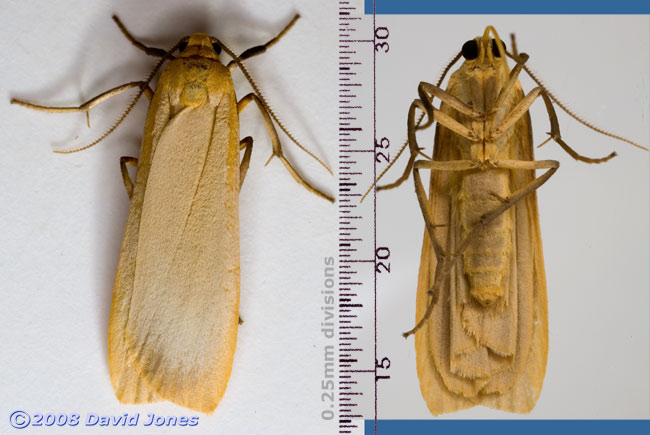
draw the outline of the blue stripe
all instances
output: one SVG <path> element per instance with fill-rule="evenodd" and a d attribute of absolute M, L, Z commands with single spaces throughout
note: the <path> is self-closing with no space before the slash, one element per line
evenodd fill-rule
<path fill-rule="evenodd" d="M 376 0 L 376 14 L 383 14 L 650 14 L 650 3 L 646 0 L 578 0 L 574 1 L 560 0 L 528 1 L 524 0 L 501 0 L 497 1 L 475 0 L 447 0 L 443 1 L 431 0 Z M 365 14 L 373 14 L 373 0 L 365 0 Z"/>
<path fill-rule="evenodd" d="M 491 434 L 506 435 L 575 435 L 580 434 L 597 435 L 601 434 L 606 435 L 618 434 L 633 435 L 639 434 L 646 435 L 650 433 L 650 420 L 378 420 L 377 435 L 420 435 L 446 434 L 461 435 L 487 435 Z M 374 420 L 365 420 L 365 435 L 374 435 Z"/>

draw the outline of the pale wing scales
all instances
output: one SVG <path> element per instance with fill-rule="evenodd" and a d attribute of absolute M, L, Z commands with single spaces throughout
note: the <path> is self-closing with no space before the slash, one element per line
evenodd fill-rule
<path fill-rule="evenodd" d="M 115 280 L 111 310 L 108 339 L 109 355 L 109 364 L 111 379 L 116 395 L 121 403 L 143 403 L 154 402 L 162 400 L 159 396 L 142 378 L 139 372 L 130 360 L 125 335 L 125 328 L 128 318 L 132 294 L 142 207 L 146 184 L 149 173 L 152 144 L 158 140 L 163 126 L 168 122 L 170 109 L 169 100 L 161 97 L 161 93 L 156 93 L 150 107 L 145 126 L 145 130 L 133 194 L 131 200 Z"/>
<path fill-rule="evenodd" d="M 239 296 L 238 145 L 238 128 L 232 126 L 232 114 L 237 114 L 234 94 L 225 92 L 216 107 L 210 104 L 182 109 L 166 126 L 156 147 L 143 207 L 133 294 L 126 332 L 132 358 L 149 384 L 165 399 L 187 407 L 205 412 L 213 411 L 224 393 L 231 370 L 237 335 Z"/>

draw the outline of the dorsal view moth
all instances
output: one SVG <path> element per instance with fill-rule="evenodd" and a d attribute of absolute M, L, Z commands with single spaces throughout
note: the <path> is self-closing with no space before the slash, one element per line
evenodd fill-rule
<path fill-rule="evenodd" d="M 145 403 L 165 400 L 205 413 L 213 412 L 225 392 L 231 372 L 239 322 L 240 262 L 239 239 L 239 192 L 248 169 L 254 140 L 249 135 L 240 140 L 239 114 L 251 103 L 259 109 L 272 143 L 272 156 L 280 160 L 292 177 L 309 192 L 329 201 L 333 198 L 310 184 L 285 157 L 274 122 L 292 138 L 271 110 L 241 61 L 264 52 L 286 34 L 300 16 L 296 15 L 286 27 L 266 44 L 252 47 L 238 56 L 217 38 L 200 33 L 184 37 L 169 50 L 145 46 L 130 34 L 117 17 L 112 17 L 127 39 L 147 54 L 160 59 L 146 80 L 128 83 L 105 92 L 77 107 L 47 107 L 13 99 L 12 103 L 47 112 L 87 112 L 99 103 L 130 89 L 138 90 L 137 96 L 114 126 L 90 145 L 60 152 L 82 151 L 103 140 L 123 121 L 143 93 L 150 101 L 139 157 L 121 157 L 120 166 L 130 205 L 115 280 L 108 337 L 111 380 L 118 399 L 124 403 Z M 241 70 L 255 91 L 237 100 L 231 74 L 237 67 Z M 133 181 L 127 170 L 127 165 L 138 167 Z M 149 86 L 166 61 L 154 90 Z M 221 61 L 225 53 L 233 60 L 225 64 Z M 296 142 L 298 146 L 319 162 L 316 157 Z"/>

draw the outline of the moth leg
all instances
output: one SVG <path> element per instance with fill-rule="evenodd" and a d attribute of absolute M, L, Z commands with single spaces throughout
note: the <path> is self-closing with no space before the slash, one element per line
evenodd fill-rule
<path fill-rule="evenodd" d="M 153 96 L 153 91 L 148 86 L 146 82 L 131 82 L 116 87 L 102 93 L 78 106 L 65 107 L 36 105 L 25 101 L 12 98 L 10 102 L 13 104 L 17 104 L 31 109 L 53 113 L 86 112 L 103 102 L 128 90 L 134 88 L 141 88 L 145 87 L 144 93 L 150 101 Z"/>
<path fill-rule="evenodd" d="M 426 82 L 421 82 L 418 86 L 418 93 L 421 100 L 431 106 L 434 97 L 438 97 L 440 100 L 461 113 L 462 113 L 476 119 L 480 119 L 484 116 L 484 112 L 477 111 L 472 108 L 456 97 L 448 93 L 439 87 Z M 422 129 L 430 126 L 432 121 L 430 118 L 425 125 L 420 126 Z"/>
<path fill-rule="evenodd" d="M 496 217 L 541 186 L 559 169 L 559 162 L 554 160 L 532 161 L 508 160 L 493 160 L 483 163 L 470 160 L 444 161 L 426 160 L 415 161 L 413 172 L 416 193 L 418 200 L 436 256 L 440 257 L 444 255 L 440 243 L 435 236 L 435 225 L 428 206 L 428 199 L 419 173 L 420 169 L 429 169 L 443 171 L 464 171 L 478 168 L 485 165 L 491 168 L 522 170 L 549 169 L 548 171 L 525 186 L 512 193 L 508 198 L 501 198 L 503 205 L 487 214 L 482 215 L 477 225 L 484 226 L 488 224 Z M 464 241 L 460 244 L 457 252 L 454 256 L 460 255 L 474 236 L 475 229 L 473 229 Z"/>
<path fill-rule="evenodd" d="M 514 60 L 518 62 L 519 57 L 520 55 L 518 51 L 517 46 L 515 35 L 516 34 L 512 33 L 510 35 L 511 42 L 512 56 Z"/>
<path fill-rule="evenodd" d="M 476 118 L 480 118 L 485 115 L 481 112 L 475 111 L 460 100 L 442 89 L 438 85 L 434 85 L 426 82 L 421 82 L 418 86 L 418 92 L 422 106 L 420 108 L 423 112 L 417 122 L 413 121 L 409 121 L 408 129 L 415 131 L 428 128 L 434 122 L 434 111 L 438 110 L 433 108 L 432 103 L 433 98 L 437 97 L 451 106 L 463 113 Z M 378 191 L 391 189 L 399 186 L 407 179 L 412 169 L 415 158 L 412 153 L 403 173 L 395 182 L 384 185 L 377 186 Z M 409 142 L 408 140 L 398 152 L 394 159 L 382 173 L 378 179 L 382 177 L 384 174 L 399 158 Z M 449 64 L 447 68 L 451 67 L 460 57 L 460 52 L 453 61 Z M 427 120 L 424 124 L 421 123 L 425 114 L 429 116 Z M 370 188 L 362 197 L 362 201 L 369 192 Z"/>
<path fill-rule="evenodd" d="M 256 103 L 261 113 L 272 143 L 273 152 L 267 163 L 274 157 L 278 157 L 282 162 L 288 171 L 298 183 L 314 194 L 331 202 L 334 202 L 334 198 L 320 191 L 303 179 L 284 156 L 282 150 L 280 141 L 270 116 L 259 97 L 255 93 L 250 93 L 242 98 L 238 103 L 238 110 L 240 114 L 248 104 L 252 101 Z"/>
<path fill-rule="evenodd" d="M 551 132 L 548 133 L 550 138 L 560 145 L 563 150 L 576 160 L 588 163 L 600 163 L 605 162 L 616 156 L 616 152 L 612 152 L 607 156 L 603 158 L 589 158 L 579 154 L 565 143 L 561 138 L 559 125 L 556 113 L 553 106 L 550 98 L 546 92 L 542 92 L 542 95 L 549 118 L 551 126 Z"/>
<path fill-rule="evenodd" d="M 148 55 L 156 57 L 164 57 L 167 55 L 167 51 L 163 49 L 152 47 L 145 46 L 145 45 L 135 39 L 126 28 L 119 18 L 115 15 L 113 15 L 112 18 L 119 28 L 125 37 L 137 48 L 143 51 Z"/>
<path fill-rule="evenodd" d="M 481 162 L 469 160 L 446 161 L 424 160 L 419 160 L 414 163 L 413 174 L 416 194 L 430 239 L 437 259 L 439 260 L 447 254 L 443 251 L 441 242 L 436 238 L 435 229 L 438 225 L 434 224 L 432 215 L 428 205 L 428 199 L 420 174 L 420 169 L 429 169 L 443 171 L 464 171 L 481 167 Z"/>
<path fill-rule="evenodd" d="M 436 256 L 439 263 L 436 269 L 433 286 L 429 291 L 431 299 L 422 318 L 413 329 L 403 334 L 405 338 L 419 330 L 431 314 L 437 301 L 440 288 L 450 274 L 452 267 L 469 245 L 479 234 L 483 229 L 499 216 L 543 185 L 559 168 L 559 162 L 551 160 L 541 161 L 529 161 L 507 160 L 489 162 L 490 166 L 497 168 L 520 170 L 549 169 L 545 173 L 534 179 L 525 186 L 517 190 L 504 200 L 500 206 L 481 216 L 469 233 L 459 245 L 453 254 L 444 254 L 435 236 L 433 223 L 426 199 L 426 196 L 419 173 L 419 168 L 429 168 L 437 170 L 449 170 L 454 171 L 470 169 L 472 162 L 460 160 L 448 162 L 424 161 L 416 161 L 414 165 L 414 179 L 416 186 L 416 191 L 425 221 L 428 233 L 433 245 Z"/>
<path fill-rule="evenodd" d="M 246 50 L 238 56 L 238 60 L 241 61 L 245 60 L 263 53 L 269 48 L 280 40 L 291 28 L 300 17 L 297 13 L 290 22 L 285 27 L 280 33 L 270 40 L 264 44 L 252 47 Z M 237 65 L 237 61 L 233 60 L 228 63 L 227 68 L 232 72 Z"/>
<path fill-rule="evenodd" d="M 120 167 L 123 180 L 129 199 L 132 197 L 133 189 L 133 182 L 129 174 L 126 166 L 128 165 L 136 167 L 138 163 L 138 159 L 134 157 L 122 156 L 120 159 Z"/>
<path fill-rule="evenodd" d="M 528 110 L 534 101 L 541 95 L 547 111 L 551 125 L 550 137 L 562 147 L 562 149 L 575 159 L 587 163 L 600 163 L 605 162 L 617 155 L 613 152 L 604 158 L 591 158 L 580 155 L 572 149 L 561 139 L 557 117 L 555 110 L 549 97 L 542 87 L 536 87 L 517 104 L 512 110 L 488 136 L 488 141 L 495 141 L 517 122 Z"/>
<path fill-rule="evenodd" d="M 425 221 L 425 225 L 434 250 L 434 253 L 439 264 L 436 269 L 433 286 L 429 291 L 431 299 L 423 317 L 413 329 L 403 334 L 405 338 L 414 333 L 423 325 L 425 320 L 430 316 L 438 299 L 439 289 L 448 277 L 455 260 L 459 254 L 451 255 L 443 251 L 442 244 L 436 235 L 435 228 L 439 226 L 434 224 L 432 215 L 428 205 L 428 200 L 420 174 L 420 169 L 429 169 L 445 171 L 462 171 L 477 168 L 481 163 L 469 160 L 448 161 L 420 160 L 414 162 L 413 173 L 416 195 Z"/>
<path fill-rule="evenodd" d="M 409 159 L 402 175 L 395 182 L 385 185 L 377 186 L 377 191 L 391 189 L 399 186 L 408 179 L 409 175 L 412 171 L 415 160 L 418 154 L 421 149 L 417 143 L 416 132 L 418 128 L 414 119 L 416 106 L 426 113 L 426 109 L 422 108 L 422 102 L 416 99 L 412 103 L 409 110 L 407 120 L 407 126 L 408 138 L 406 143 L 395 158 L 398 159 L 403 149 L 408 145 L 411 151 Z M 428 126 L 432 121 L 432 115 L 427 123 Z"/>
<path fill-rule="evenodd" d="M 426 320 L 431 315 L 433 308 L 437 302 L 440 288 L 450 274 L 451 268 L 455 261 L 455 256 L 451 255 L 443 251 L 442 244 L 438 239 L 435 232 L 436 225 L 434 224 L 432 215 L 428 205 L 428 200 L 420 174 L 420 169 L 430 169 L 452 171 L 461 171 L 477 167 L 479 163 L 474 161 L 464 160 L 445 162 L 440 162 L 432 160 L 420 160 L 414 162 L 413 169 L 413 176 L 416 194 L 423 216 L 427 230 L 438 264 L 436 268 L 433 285 L 428 293 L 431 297 L 429 304 L 422 318 L 413 329 L 402 334 L 406 338 L 421 328 Z"/>
<path fill-rule="evenodd" d="M 409 143 L 415 136 L 415 131 L 428 127 L 435 120 L 441 125 L 469 140 L 475 142 L 481 139 L 470 129 L 450 116 L 439 110 L 432 105 L 433 96 L 438 96 L 441 100 L 455 109 L 475 119 L 483 119 L 486 114 L 474 110 L 455 97 L 447 93 L 438 87 L 422 81 L 418 87 L 418 91 L 420 98 L 415 100 L 410 106 L 407 124 L 409 133 Z M 425 124 L 416 128 L 414 118 L 414 112 L 416 107 L 426 113 L 429 118 Z M 430 99 L 428 93 L 433 93 Z M 413 146 L 411 150 L 413 153 Z"/>
<path fill-rule="evenodd" d="M 436 120 L 442 125 L 462 136 L 472 141 L 477 141 L 478 139 L 474 132 L 444 113 L 433 107 L 427 92 L 433 96 L 437 96 L 443 101 L 460 111 L 474 117 L 479 118 L 484 114 L 475 111 L 455 97 L 447 93 L 438 87 L 422 81 L 418 87 L 418 91 L 420 98 L 413 101 L 409 109 L 407 120 L 408 143 L 411 153 L 403 174 L 394 182 L 386 185 L 378 186 L 376 190 L 388 190 L 399 186 L 408 178 L 409 174 L 412 170 L 416 158 L 422 148 L 418 147 L 416 136 L 416 131 L 426 128 Z M 417 108 L 428 115 L 428 119 L 426 123 L 422 125 L 418 125 L 415 120 L 415 109 Z M 396 158 L 401 154 L 400 150 Z"/>
<path fill-rule="evenodd" d="M 144 94 L 150 102 L 153 97 L 153 91 L 146 82 L 132 82 L 118 86 L 102 93 L 78 106 L 65 107 L 49 106 L 36 105 L 25 101 L 12 98 L 10 101 L 11 104 L 17 104 L 31 109 L 53 113 L 85 112 L 88 127 L 90 127 L 89 113 L 90 109 L 115 96 L 135 87 L 142 88 L 144 87 Z"/>
<path fill-rule="evenodd" d="M 525 186 L 511 193 L 508 198 L 505 198 L 501 205 L 495 209 L 483 215 L 465 239 L 460 243 L 454 256 L 459 256 L 467 247 L 483 228 L 504 212 L 535 191 L 540 187 L 556 172 L 559 167 L 559 162 L 554 160 L 534 161 L 503 160 L 501 161 L 492 161 L 491 164 L 496 168 L 519 170 L 549 169 L 544 174 L 534 179 Z"/>
<path fill-rule="evenodd" d="M 253 145 L 253 139 L 251 136 L 247 136 L 240 141 L 240 150 L 245 149 L 244 155 L 240 164 L 240 189 L 243 184 L 247 171 L 249 167 L 252 151 Z"/>
<path fill-rule="evenodd" d="M 495 113 L 498 108 L 502 106 L 506 98 L 514 87 L 518 80 L 520 74 L 524 67 L 525 62 L 528 60 L 529 56 L 524 53 L 519 54 L 515 53 L 515 57 L 513 57 L 517 63 L 510 73 L 508 81 L 504 87 L 502 88 L 492 109 L 489 114 Z M 516 50 L 516 46 L 514 46 L 512 50 Z"/>
<path fill-rule="evenodd" d="M 490 132 L 486 138 L 490 141 L 495 141 L 517 122 L 528 110 L 534 101 L 542 94 L 543 90 L 541 87 L 536 87 L 523 98 L 501 121 L 499 125 Z"/>
<path fill-rule="evenodd" d="M 154 94 L 154 92 L 148 84 L 146 84 L 146 86 L 143 92 L 148 101 L 151 102 L 153 98 Z M 144 82 L 140 82 L 144 85 L 146 83 Z"/>

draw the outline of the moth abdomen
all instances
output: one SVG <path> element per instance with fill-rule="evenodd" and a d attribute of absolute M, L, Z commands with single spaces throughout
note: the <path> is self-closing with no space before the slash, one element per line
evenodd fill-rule
<path fill-rule="evenodd" d="M 508 274 L 512 249 L 512 219 L 510 213 L 503 213 L 482 229 L 478 235 L 470 244 L 462 255 L 464 275 L 467 279 L 470 293 L 482 306 L 489 306 L 505 295 L 505 279 Z M 462 237 L 467 237 L 482 216 L 497 208 L 501 203 L 500 198 L 508 197 L 510 190 L 510 182 L 508 172 L 497 170 L 471 172 L 462 177 L 458 199 L 458 214 Z"/>

